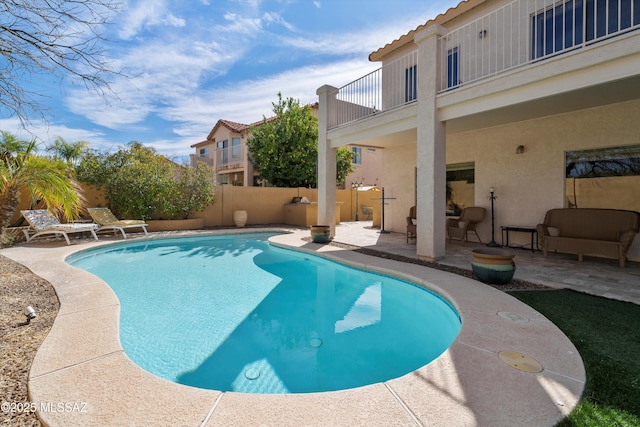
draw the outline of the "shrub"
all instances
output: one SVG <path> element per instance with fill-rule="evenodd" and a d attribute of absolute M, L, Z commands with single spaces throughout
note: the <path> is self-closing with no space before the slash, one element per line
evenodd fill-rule
<path fill-rule="evenodd" d="M 117 216 L 144 219 L 186 219 L 194 211 L 199 211 L 214 202 L 215 189 L 213 172 L 207 165 L 202 163 L 195 167 L 179 165 L 139 143 L 134 142 L 114 153 L 92 152 L 85 155 L 76 169 L 78 179 L 103 190 L 110 208 Z"/>

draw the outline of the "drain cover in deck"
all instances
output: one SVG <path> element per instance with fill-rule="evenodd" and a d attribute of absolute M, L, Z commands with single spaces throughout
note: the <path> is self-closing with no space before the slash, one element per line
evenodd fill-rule
<path fill-rule="evenodd" d="M 526 372 L 533 373 L 537 373 L 542 371 L 543 369 L 542 365 L 536 360 L 528 356 L 518 352 L 510 351 L 502 351 L 497 354 L 501 360 L 508 365 L 516 369 Z"/>

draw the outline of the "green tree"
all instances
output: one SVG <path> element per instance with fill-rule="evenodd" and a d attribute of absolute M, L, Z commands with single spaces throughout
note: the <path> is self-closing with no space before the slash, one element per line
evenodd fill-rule
<path fill-rule="evenodd" d="M 186 218 L 194 210 L 201 210 L 214 201 L 214 183 L 212 170 L 205 164 L 194 167 L 178 165 L 158 153 L 152 148 L 144 146 L 138 142 L 133 142 L 114 153 L 89 152 L 82 159 L 76 171 L 79 180 L 91 184 L 104 191 L 109 206 L 117 216 L 145 219 L 162 218 Z"/>
<path fill-rule="evenodd" d="M 205 162 L 198 162 L 195 167 L 188 166 L 182 167 L 178 174 L 177 180 L 178 190 L 175 203 L 171 212 L 172 216 L 186 219 L 194 211 L 201 211 L 215 201 L 215 195 L 213 189 L 212 169 Z"/>
<path fill-rule="evenodd" d="M 35 141 L 27 141 L 19 140 L 7 132 L 0 132 L 0 227 L 7 227 L 19 204 L 21 191 L 25 191 L 34 201 L 42 201 L 48 210 L 62 213 L 68 219 L 73 219 L 77 217 L 83 201 L 80 195 L 78 183 L 67 175 L 67 167 L 65 163 L 37 155 Z"/>
<path fill-rule="evenodd" d="M 77 165 L 82 156 L 88 148 L 89 144 L 85 141 L 68 142 L 61 137 L 57 137 L 52 145 L 47 147 L 47 151 L 53 153 L 54 158 L 65 161 L 69 166 L 73 166 Z"/>
<path fill-rule="evenodd" d="M 313 114 L 309 105 L 301 106 L 299 102 L 291 98 L 283 99 L 282 95 L 278 92 L 278 103 L 272 103 L 273 107 L 274 117 L 269 119 L 265 117 L 259 125 L 250 127 L 251 136 L 246 140 L 251 162 L 259 172 L 260 178 L 265 179 L 272 185 L 280 187 L 315 187 L 317 183 L 318 131 L 318 120 Z M 337 174 L 337 182 L 342 182 L 352 169 L 352 153 L 345 147 L 338 149 Z"/>
<path fill-rule="evenodd" d="M 337 164 L 337 173 L 336 182 L 339 184 L 343 184 L 346 178 L 353 170 L 353 163 L 355 154 L 347 147 L 340 147 L 336 150 Z"/>

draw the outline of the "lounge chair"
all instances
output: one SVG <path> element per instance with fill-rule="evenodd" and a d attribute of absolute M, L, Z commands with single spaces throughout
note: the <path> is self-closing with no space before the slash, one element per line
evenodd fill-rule
<path fill-rule="evenodd" d="M 45 208 L 40 210 L 21 210 L 21 213 L 30 226 L 28 229 L 23 229 L 27 242 L 36 237 L 48 234 L 62 235 L 65 239 L 67 244 L 70 245 L 70 241 L 68 237 L 68 233 L 75 233 L 90 232 L 96 241 L 98 238 L 95 231 L 98 229 L 98 225 L 91 223 L 73 223 L 63 224 Z"/>
<path fill-rule="evenodd" d="M 146 228 L 148 224 L 141 220 L 120 220 L 107 208 L 88 208 L 88 211 L 92 218 L 99 226 L 97 231 L 112 230 L 116 233 L 120 231 L 126 240 L 126 236 L 125 229 L 138 228 L 142 228 L 145 235 L 149 235 Z"/>

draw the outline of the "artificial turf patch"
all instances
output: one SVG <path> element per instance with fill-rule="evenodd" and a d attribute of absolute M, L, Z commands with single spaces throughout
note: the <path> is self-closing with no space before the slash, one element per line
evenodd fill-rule
<path fill-rule="evenodd" d="M 538 311 L 559 327 L 575 345 L 582 357 L 585 366 L 587 379 L 584 393 L 578 405 L 566 420 L 561 422 L 559 426 L 640 426 L 640 306 L 632 303 L 617 301 L 585 294 L 570 290 L 553 290 L 549 291 L 513 291 L 509 293 Z"/>

